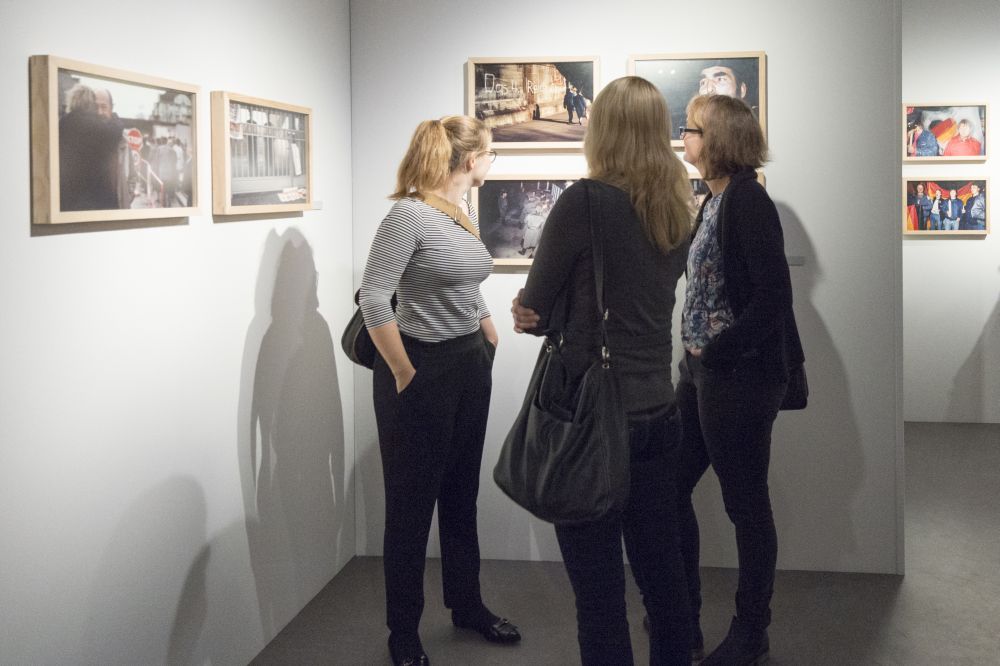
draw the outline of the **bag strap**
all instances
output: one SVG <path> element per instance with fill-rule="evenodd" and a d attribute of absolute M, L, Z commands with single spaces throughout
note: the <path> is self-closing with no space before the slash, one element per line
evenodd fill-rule
<path fill-rule="evenodd" d="M 433 193 L 421 193 L 424 202 L 428 205 L 440 211 L 457 222 L 461 226 L 478 239 L 480 239 L 480 233 L 472 223 L 470 219 L 460 207 Z"/>
<path fill-rule="evenodd" d="M 604 275 L 604 246 L 600 204 L 600 192 L 594 192 L 594 186 L 586 179 L 585 184 L 589 206 L 590 229 L 593 257 L 596 297 L 602 336 L 602 361 L 605 368 L 610 367 L 610 353 L 606 323 L 609 315 L 604 298 L 605 294 Z"/>

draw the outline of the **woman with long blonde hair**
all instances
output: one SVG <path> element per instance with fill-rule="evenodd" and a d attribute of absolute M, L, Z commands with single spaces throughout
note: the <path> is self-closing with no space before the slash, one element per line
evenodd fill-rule
<path fill-rule="evenodd" d="M 596 297 L 591 227 L 601 230 L 596 242 L 603 243 L 606 320 L 610 349 L 629 420 L 629 441 L 631 481 L 626 509 L 581 525 L 556 525 L 556 534 L 576 598 L 580 654 L 584 666 L 632 665 L 633 655 L 625 609 L 625 580 L 621 545 L 622 537 L 650 620 L 650 664 L 691 664 L 690 615 L 682 561 L 677 542 L 676 502 L 672 460 L 680 438 L 671 374 L 671 325 L 676 283 L 683 272 L 691 227 L 691 190 L 686 170 L 671 148 L 669 115 L 665 99 L 651 83 L 635 76 L 613 80 L 593 101 L 584 146 L 590 176 L 566 189 L 549 215 L 524 289 L 514 301 L 515 330 L 538 334 L 559 332 L 567 374 L 563 395 L 568 406 L 584 372 L 600 356 L 601 337 Z"/>
<path fill-rule="evenodd" d="M 475 630 L 492 642 L 511 643 L 521 639 L 516 626 L 489 611 L 480 597 L 480 563 L 476 508 L 482 455 L 492 384 L 492 365 L 498 337 L 479 285 L 492 271 L 492 257 L 480 240 L 477 214 L 464 199 L 470 188 L 481 185 L 496 154 L 490 148 L 490 132 L 481 121 L 465 116 L 450 116 L 420 123 L 399 168 L 397 186 L 390 198 L 397 200 L 376 232 L 362 281 L 359 300 L 366 325 L 377 350 L 374 369 L 373 390 L 385 489 L 384 565 L 390 654 L 396 666 L 427 666 L 429 662 L 417 632 L 423 608 L 423 578 L 427 541 L 435 503 L 438 509 L 444 601 L 456 626 Z"/>

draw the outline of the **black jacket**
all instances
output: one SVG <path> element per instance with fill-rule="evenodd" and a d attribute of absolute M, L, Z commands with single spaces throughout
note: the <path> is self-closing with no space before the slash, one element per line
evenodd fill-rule
<path fill-rule="evenodd" d="M 628 412 L 640 412 L 674 402 L 671 380 L 671 326 L 677 280 L 684 272 L 689 242 L 664 254 L 648 239 L 626 191 L 599 181 L 584 178 L 567 189 L 559 198 L 547 219 L 520 303 L 535 310 L 542 319 L 533 334 L 557 332 L 564 336 L 564 357 L 571 387 L 600 355 L 600 320 L 597 307 L 590 220 L 593 204 L 600 213 L 605 262 L 605 304 L 609 311 L 607 327 L 613 361 L 621 380 L 622 397 Z"/>
<path fill-rule="evenodd" d="M 725 296 L 734 316 L 734 323 L 702 349 L 701 363 L 707 368 L 719 371 L 732 371 L 738 366 L 752 366 L 769 378 L 786 382 L 790 368 L 803 363 L 804 356 L 792 309 L 792 293 L 789 270 L 784 252 L 782 231 L 776 207 L 764 189 L 756 180 L 756 173 L 750 168 L 733 175 L 725 190 L 719 212 L 718 237 L 723 257 L 724 284 Z M 696 231 L 703 218 L 704 205 L 696 220 Z"/>

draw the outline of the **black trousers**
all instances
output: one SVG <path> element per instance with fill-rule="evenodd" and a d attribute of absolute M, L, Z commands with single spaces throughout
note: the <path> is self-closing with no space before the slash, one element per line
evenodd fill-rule
<path fill-rule="evenodd" d="M 556 525 L 556 534 L 576 599 L 580 653 L 583 666 L 628 666 L 634 663 L 626 616 L 624 567 L 621 548 L 622 538 L 650 620 L 650 665 L 691 664 L 691 613 L 687 598 L 687 586 L 678 541 L 674 468 L 679 436 L 679 423 L 675 413 L 664 412 L 654 416 L 630 418 L 630 495 L 624 512 L 612 514 L 598 521 L 574 526 Z"/>
<path fill-rule="evenodd" d="M 454 609 L 477 608 L 481 602 L 479 581 L 480 559 L 477 530 L 477 501 L 481 462 L 491 392 L 493 348 L 480 331 L 438 343 L 425 343 L 404 335 L 402 341 L 417 372 L 409 385 L 397 395 L 395 380 L 385 361 L 377 355 L 374 370 L 373 394 L 383 468 L 385 503 L 384 569 L 388 628 L 396 634 L 416 634 L 424 605 L 423 584 L 427 542 L 435 504 L 438 508 L 445 606 Z"/>
<path fill-rule="evenodd" d="M 716 372 L 703 367 L 698 358 L 686 354 L 680 366 L 680 378 L 676 393 L 682 421 L 683 433 L 677 474 L 681 546 L 695 623 L 700 612 L 701 602 L 699 568 L 699 529 L 692 502 L 692 492 L 710 463 L 718 476 L 726 512 L 735 528 L 739 568 L 736 610 L 739 621 L 750 628 L 763 629 L 770 623 L 777 545 L 777 537 L 769 498 L 768 475 L 772 427 L 785 392 L 786 383 L 769 380 L 750 364 L 740 363 L 734 372 Z"/>

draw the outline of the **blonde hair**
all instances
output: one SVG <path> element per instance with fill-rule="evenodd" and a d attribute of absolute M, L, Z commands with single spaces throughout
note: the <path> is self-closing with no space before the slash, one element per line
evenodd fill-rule
<path fill-rule="evenodd" d="M 469 116 L 456 115 L 421 122 L 415 130 L 406 153 L 398 168 L 396 190 L 388 197 L 397 200 L 411 195 L 423 199 L 423 194 L 443 186 L 450 175 L 470 158 L 488 149 L 491 138 L 490 131 L 481 120 Z"/>
<path fill-rule="evenodd" d="M 688 104 L 687 115 L 690 122 L 702 130 L 702 143 L 701 156 L 703 172 L 702 178 L 712 179 L 730 176 L 744 169 L 758 169 L 768 160 L 768 148 L 760 124 L 750 107 L 741 100 L 724 95 L 695 96 Z"/>
<path fill-rule="evenodd" d="M 690 236 L 692 215 L 690 207 L 693 192 L 685 168 L 672 149 L 670 115 L 664 97 L 651 83 L 641 77 L 629 76 L 614 80 L 599 93 L 593 103 L 584 142 L 584 151 L 588 164 L 590 177 L 620 188 L 627 192 L 648 238 L 664 253 L 682 244 Z"/>

